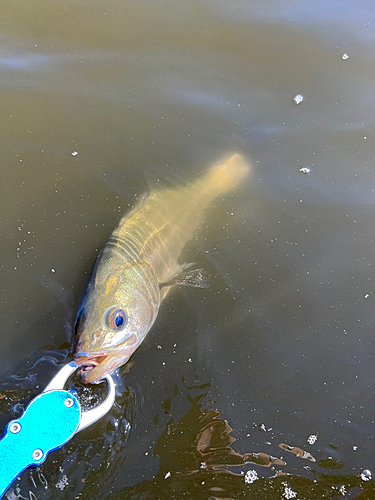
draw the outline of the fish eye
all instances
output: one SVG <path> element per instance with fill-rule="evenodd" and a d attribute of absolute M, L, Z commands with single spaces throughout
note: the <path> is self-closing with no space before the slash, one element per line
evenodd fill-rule
<path fill-rule="evenodd" d="M 109 311 L 107 317 L 107 322 L 109 327 L 114 330 L 122 330 L 126 323 L 126 315 L 123 309 L 119 308 L 116 308 Z"/>

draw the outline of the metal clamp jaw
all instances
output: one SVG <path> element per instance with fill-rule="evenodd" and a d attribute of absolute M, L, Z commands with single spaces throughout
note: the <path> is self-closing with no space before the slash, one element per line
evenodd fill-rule
<path fill-rule="evenodd" d="M 115 400 L 115 387 L 113 379 L 108 373 L 104 378 L 107 382 L 109 390 L 107 397 L 101 404 L 90 410 L 83 412 L 82 413 L 79 425 L 75 433 L 80 431 L 91 425 L 109 412 L 113 405 Z M 74 362 L 71 362 L 60 369 L 60 370 L 51 380 L 44 390 L 42 394 L 48 391 L 62 389 L 68 379 L 78 367 Z"/>
<path fill-rule="evenodd" d="M 105 375 L 109 390 L 106 399 L 98 406 L 90 410 L 83 412 L 79 401 L 75 393 L 64 390 L 64 386 L 69 377 L 79 367 L 72 361 L 60 369 L 41 394 L 35 397 L 29 404 L 20 418 L 10 421 L 7 425 L 0 441 L 0 498 L 19 474 L 29 466 L 37 466 L 44 462 L 49 452 L 61 447 L 77 433 L 95 422 L 105 415 L 112 408 L 115 398 L 115 386 L 111 375 Z"/>

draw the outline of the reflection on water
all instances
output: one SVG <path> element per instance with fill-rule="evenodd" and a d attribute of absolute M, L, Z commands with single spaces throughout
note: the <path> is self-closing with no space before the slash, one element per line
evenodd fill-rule
<path fill-rule="evenodd" d="M 198 402 L 202 398 L 199 396 L 191 401 L 192 406 L 188 413 L 176 423 L 172 420 L 168 423 L 167 428 L 157 442 L 154 452 L 160 459 L 159 473 L 188 473 L 197 472 L 201 469 L 215 469 L 226 466 L 236 466 L 243 465 L 249 462 L 269 468 L 272 464 L 285 465 L 283 461 L 264 453 L 251 453 L 239 454 L 233 450 L 232 445 L 236 440 L 231 434 L 232 430 L 227 421 L 220 419 L 220 412 L 213 410 L 203 410 Z M 170 456 L 173 456 L 173 464 L 170 463 Z"/>
<path fill-rule="evenodd" d="M 173 402 L 168 407 L 168 421 L 152 452 L 159 460 L 158 470 L 153 477 L 111 495 L 110 484 L 114 477 L 110 470 L 112 462 L 118 460 L 125 449 L 131 428 L 135 425 L 137 414 L 135 394 L 131 388 L 123 386 L 121 378 L 117 377 L 117 385 L 123 389 L 117 394 L 114 410 L 96 428 L 88 429 L 81 435 L 75 436 L 72 442 L 50 455 L 47 463 L 35 469 L 28 470 L 21 481 L 16 481 L 5 495 L 8 500 L 63 498 L 92 498 L 100 492 L 99 496 L 104 495 L 114 499 L 157 499 L 168 498 L 175 499 L 190 498 L 199 499 L 278 498 L 297 498 L 305 499 L 326 498 L 335 499 L 347 494 L 349 498 L 370 498 L 375 492 L 369 471 L 364 471 L 360 477 L 351 475 L 341 476 L 313 472 L 310 467 L 303 467 L 298 476 L 284 473 L 286 462 L 265 452 L 249 452 L 242 454 L 235 451 L 233 447 L 236 440 L 232 434 L 233 430 L 217 410 L 204 409 L 209 403 L 206 392 L 194 397 L 189 397 L 189 410 L 176 421 L 173 416 Z M 22 401 L 25 406 L 31 398 L 22 389 L 9 391 L 6 382 L 1 389 L 1 413 L 7 414 L 16 401 Z M 64 351 L 40 353 L 34 357 L 40 360 L 27 374 L 36 381 L 40 378 L 41 372 L 49 370 L 51 362 L 56 363 L 56 357 L 64 356 Z M 280 443 L 280 448 L 304 459 L 315 461 L 311 455 L 298 448 Z M 81 391 L 80 398 L 86 399 L 82 392 L 90 390 L 76 382 L 71 384 L 71 389 Z M 271 473 L 263 477 L 258 466 L 269 468 Z M 105 478 L 105 483 L 99 487 L 95 478 L 100 476 Z M 326 460 L 328 469 L 337 468 L 333 460 Z M 253 426 L 253 433 L 261 432 L 257 426 Z"/>
<path fill-rule="evenodd" d="M 298 447 L 291 446 L 280 442 L 279 447 L 284 450 L 290 452 L 294 454 L 298 457 L 300 458 L 309 460 L 316 463 L 316 459 L 308 452 Z"/>
<path fill-rule="evenodd" d="M 287 465 L 283 461 L 263 453 L 248 453 L 241 455 L 235 452 L 231 446 L 235 440 L 231 435 L 232 430 L 226 421 L 219 417 L 219 412 L 212 410 L 202 410 L 201 396 L 197 396 L 195 400 L 191 400 L 191 409 L 177 422 L 171 419 L 166 429 L 157 442 L 154 452 L 160 459 L 159 471 L 152 480 L 146 481 L 128 489 L 111 498 L 122 499 L 155 499 L 168 498 L 175 499 L 186 498 L 199 499 L 276 498 L 339 498 L 347 493 L 350 498 L 368 495 L 375 493 L 373 486 L 357 477 L 326 476 L 312 473 L 306 469 L 302 477 L 287 475 L 278 468 L 272 467 L 273 475 L 268 479 L 260 477 L 248 464 L 255 464 L 268 467 L 272 465 Z M 296 453 L 295 447 L 292 452 L 303 458 L 311 459 Z M 241 468 L 233 472 L 235 466 Z M 286 450 L 286 445 L 279 446 Z"/>
<path fill-rule="evenodd" d="M 60 451 L 54 452 L 40 470 L 24 472 L 13 496 L 45 498 L 285 498 L 297 491 L 297 498 L 355 498 L 374 498 L 373 482 L 359 478 L 364 469 L 373 470 L 374 400 L 374 206 L 375 200 L 373 59 L 375 10 L 371 2 L 320 0 L 202 0 L 176 1 L 94 0 L 90 2 L 5 0 L 1 3 L 0 240 L 0 428 L 46 385 L 59 366 L 68 359 L 74 319 L 92 261 L 124 213 L 151 187 L 179 187 L 197 178 L 208 163 L 237 150 L 251 161 L 254 173 L 235 194 L 217 202 L 181 258 L 208 272 L 210 290 L 175 289 L 163 304 L 157 322 L 136 354 L 131 372 L 118 375 L 118 394 L 114 410 L 101 422 L 77 436 Z M 260 467 L 251 453 L 263 453 L 287 463 Z M 197 391 L 205 391 L 208 398 L 196 401 Z M 300 93 L 305 99 L 297 105 L 292 99 Z M 317 462 L 297 456 L 308 452 Z M 220 443 L 216 456 L 210 444 Z M 289 475 L 272 477 L 277 470 Z M 319 435 L 312 445 L 307 438 Z M 177 440 L 176 428 L 184 432 Z"/>

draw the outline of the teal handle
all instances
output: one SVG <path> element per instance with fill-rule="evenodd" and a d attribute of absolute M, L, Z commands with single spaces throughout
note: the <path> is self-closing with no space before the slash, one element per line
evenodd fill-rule
<path fill-rule="evenodd" d="M 37 466 L 44 462 L 48 453 L 60 447 L 70 440 L 77 431 L 81 418 L 81 407 L 77 398 L 72 392 L 63 390 L 53 390 L 42 393 L 31 401 L 20 418 L 9 422 L 0 441 L 0 499 L 13 481 L 29 466 Z"/>

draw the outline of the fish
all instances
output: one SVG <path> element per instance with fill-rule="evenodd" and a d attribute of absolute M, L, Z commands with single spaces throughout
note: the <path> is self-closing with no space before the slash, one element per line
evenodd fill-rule
<path fill-rule="evenodd" d="M 126 363 L 145 338 L 155 321 L 161 304 L 173 285 L 205 286 L 202 270 L 195 270 L 188 264 L 181 265 L 178 260 L 185 245 L 195 235 L 203 216 L 215 198 L 224 195 L 239 184 L 249 172 L 249 165 L 240 154 L 236 154 L 215 164 L 203 175 L 193 182 L 175 189 L 163 189 L 152 191 L 122 218 L 95 260 L 80 304 L 75 323 L 74 362 L 80 366 L 82 383 L 100 383 L 106 374 L 110 374 Z"/>

